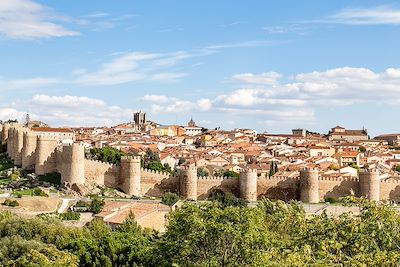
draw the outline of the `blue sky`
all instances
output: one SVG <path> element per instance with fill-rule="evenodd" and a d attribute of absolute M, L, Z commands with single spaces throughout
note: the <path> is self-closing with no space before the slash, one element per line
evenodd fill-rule
<path fill-rule="evenodd" d="M 33 119 L 40 119 L 54 126 L 91 126 L 110 125 L 131 120 L 133 112 L 141 109 L 147 112 L 150 119 L 165 124 L 186 124 L 191 115 L 199 125 L 209 128 L 220 127 L 227 129 L 238 127 L 277 133 L 300 127 L 325 133 L 333 126 L 340 125 L 349 128 L 367 128 L 372 136 L 383 133 L 400 132 L 399 126 L 394 122 L 400 110 L 400 4 L 396 1 L 163 1 L 77 1 L 1 0 L 0 5 L 0 119 L 23 118 L 28 111 Z"/>

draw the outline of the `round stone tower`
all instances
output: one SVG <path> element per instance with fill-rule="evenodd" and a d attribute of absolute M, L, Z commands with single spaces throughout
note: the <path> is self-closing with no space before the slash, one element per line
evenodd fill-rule
<path fill-rule="evenodd" d="M 302 202 L 309 203 L 319 203 L 319 170 L 316 168 L 305 168 L 300 170 L 300 186 L 301 194 L 300 199 Z"/>
<path fill-rule="evenodd" d="M 360 196 L 365 197 L 370 200 L 375 201 L 379 201 L 380 199 L 380 185 L 379 172 L 375 169 L 373 170 L 361 170 L 359 173 Z"/>
<path fill-rule="evenodd" d="M 181 181 L 182 189 L 181 194 L 187 199 L 196 201 L 197 199 L 197 184 L 198 180 L 197 173 L 197 167 L 188 167 L 183 169 L 182 170 L 182 177 L 181 175 L 182 183 Z"/>
<path fill-rule="evenodd" d="M 0 144 L 3 144 L 3 128 L 4 128 L 2 123 L 1 125 L 0 123 Z"/>
<path fill-rule="evenodd" d="M 141 197 L 141 156 L 126 156 L 121 158 L 120 175 L 120 183 L 124 192 L 129 195 L 137 197 Z"/>
<path fill-rule="evenodd" d="M 257 201 L 257 170 L 249 169 L 240 172 L 239 182 L 240 196 L 240 197 L 246 201 L 251 202 Z"/>
<path fill-rule="evenodd" d="M 61 183 L 78 184 L 85 184 L 84 160 L 85 159 L 84 146 L 78 143 L 73 143 L 72 145 L 64 146 L 62 151 L 63 155 L 62 159 L 66 162 L 63 162 L 63 167 L 61 173 Z"/>
<path fill-rule="evenodd" d="M 16 158 L 17 150 L 17 129 L 14 125 L 11 129 L 11 131 L 9 137 L 11 139 L 10 150 L 11 153 L 10 154 L 11 159 L 15 162 Z"/>
<path fill-rule="evenodd" d="M 55 172 L 57 170 L 56 165 L 56 149 L 58 145 L 58 140 L 54 138 L 38 136 L 37 141 L 36 155 L 35 162 L 35 173 L 38 175 L 43 175 L 49 173 Z"/>
<path fill-rule="evenodd" d="M 15 137 L 14 149 L 15 147 L 14 156 L 14 163 L 19 166 L 23 165 L 22 164 L 22 157 L 23 141 L 24 130 L 25 131 L 22 127 L 17 127 L 15 133 Z"/>
<path fill-rule="evenodd" d="M 10 124 L 9 123 L 6 123 L 3 125 L 3 129 L 1 138 L 1 142 L 2 144 L 6 144 L 7 142 L 8 137 L 8 133 L 10 126 Z"/>
<path fill-rule="evenodd" d="M 13 159 L 14 138 L 14 128 L 12 127 L 11 126 L 8 130 L 7 147 L 7 153 L 10 158 Z"/>
<path fill-rule="evenodd" d="M 22 167 L 23 169 L 32 170 L 34 169 L 36 157 L 35 158 L 35 154 L 37 143 L 37 136 L 34 132 L 30 131 L 26 131 L 23 135 L 23 139 L 22 158 Z"/>

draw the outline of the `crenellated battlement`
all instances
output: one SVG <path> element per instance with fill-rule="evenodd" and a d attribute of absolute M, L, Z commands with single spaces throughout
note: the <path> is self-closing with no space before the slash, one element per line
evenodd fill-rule
<path fill-rule="evenodd" d="M 374 168 L 369 169 L 363 168 L 361 168 L 359 173 L 361 174 L 374 173 L 380 173 L 378 169 Z"/>
<path fill-rule="evenodd" d="M 167 172 L 160 171 L 154 170 L 149 169 L 141 168 L 141 172 L 144 173 L 152 174 L 156 176 L 163 176 L 167 177 L 172 175 L 171 174 Z"/>
<path fill-rule="evenodd" d="M 199 180 L 221 180 L 219 181 L 228 180 L 233 180 L 238 179 L 237 177 L 233 177 L 219 176 L 201 176 L 203 177 L 198 177 Z"/>
<path fill-rule="evenodd" d="M 319 179 L 319 181 L 327 181 L 338 182 L 347 181 L 358 182 L 358 177 L 343 177 L 327 176 L 320 176 Z"/>
<path fill-rule="evenodd" d="M 124 161 L 129 162 L 127 161 L 134 162 L 141 162 L 141 157 L 139 156 L 122 156 L 121 159 L 121 161 Z"/>
<path fill-rule="evenodd" d="M 257 169 L 253 169 L 247 168 L 249 169 L 246 168 L 241 170 L 240 169 L 240 173 L 255 173 L 253 172 L 257 173 L 259 171 Z"/>
<path fill-rule="evenodd" d="M 387 178 L 389 179 L 381 180 L 380 183 L 389 184 L 394 184 L 392 185 L 396 186 L 400 184 L 400 180 L 399 179 L 395 179 Z"/>
<path fill-rule="evenodd" d="M 108 162 L 104 162 L 99 160 L 93 159 L 84 159 L 87 161 L 94 162 L 92 163 L 102 165 L 104 166 L 108 166 L 110 168 L 114 167 L 118 167 L 119 166 Z"/>
<path fill-rule="evenodd" d="M 197 171 L 197 167 L 195 166 L 183 166 L 182 165 L 181 170 L 186 171 Z"/>

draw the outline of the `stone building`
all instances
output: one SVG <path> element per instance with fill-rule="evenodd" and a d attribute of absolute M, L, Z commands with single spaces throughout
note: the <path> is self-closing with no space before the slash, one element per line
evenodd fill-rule
<path fill-rule="evenodd" d="M 335 126 L 337 127 L 332 128 L 328 135 L 328 139 L 332 141 L 345 142 L 355 142 L 359 141 L 368 140 L 369 139 L 368 134 L 366 129 L 358 130 L 348 130 L 340 126 Z"/>

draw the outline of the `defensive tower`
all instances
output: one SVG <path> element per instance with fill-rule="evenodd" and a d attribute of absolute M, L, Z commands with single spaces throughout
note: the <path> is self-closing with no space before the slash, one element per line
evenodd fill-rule
<path fill-rule="evenodd" d="M 124 192 L 129 195 L 137 197 L 141 197 L 141 156 L 125 156 L 121 158 L 120 177 L 120 183 Z"/>
<path fill-rule="evenodd" d="M 240 197 L 246 201 L 251 202 L 257 201 L 257 170 L 253 169 L 249 169 L 240 172 L 239 182 L 240 196 Z"/>
<path fill-rule="evenodd" d="M 15 127 L 15 131 L 14 140 L 15 138 L 14 145 L 14 161 L 15 165 L 21 166 L 22 164 L 22 155 L 23 141 L 24 129 L 20 127 L 16 128 Z"/>
<path fill-rule="evenodd" d="M 1 138 L 1 142 L 2 144 L 6 144 L 7 142 L 8 137 L 8 133 L 10 126 L 10 124 L 8 123 L 4 123 L 6 124 L 3 124 L 2 134 Z"/>
<path fill-rule="evenodd" d="M 63 167 L 61 171 L 61 183 L 78 184 L 84 184 L 85 182 L 84 161 L 85 157 L 84 150 L 84 146 L 78 143 L 73 143 L 73 145 L 63 146 Z"/>
<path fill-rule="evenodd" d="M 58 145 L 58 140 L 54 138 L 38 136 L 37 141 L 36 155 L 35 162 L 35 173 L 38 175 L 43 175 L 49 173 L 55 172 L 57 170 L 56 165 L 56 149 Z"/>
<path fill-rule="evenodd" d="M 7 139 L 7 153 L 10 158 L 12 158 L 12 145 L 13 147 L 12 140 L 12 132 L 13 130 L 11 126 L 8 130 Z"/>
<path fill-rule="evenodd" d="M 197 199 L 197 184 L 198 180 L 197 173 L 197 167 L 188 167 L 183 169 L 182 170 L 182 174 L 181 179 L 182 179 L 181 183 L 182 187 L 181 194 L 187 199 L 196 201 Z"/>
<path fill-rule="evenodd" d="M 371 170 L 361 170 L 359 173 L 359 177 L 360 195 L 369 199 L 369 200 L 378 201 L 380 200 L 380 185 L 379 172 L 375 169 Z"/>
<path fill-rule="evenodd" d="M 23 135 L 23 139 L 22 158 L 22 168 L 29 170 L 33 170 L 34 169 L 36 157 L 35 154 L 37 143 L 37 135 L 34 133 L 30 131 L 26 131 Z"/>
<path fill-rule="evenodd" d="M 301 194 L 300 199 L 302 202 L 309 203 L 319 203 L 319 170 L 316 168 L 305 168 L 300 170 L 300 186 Z"/>

